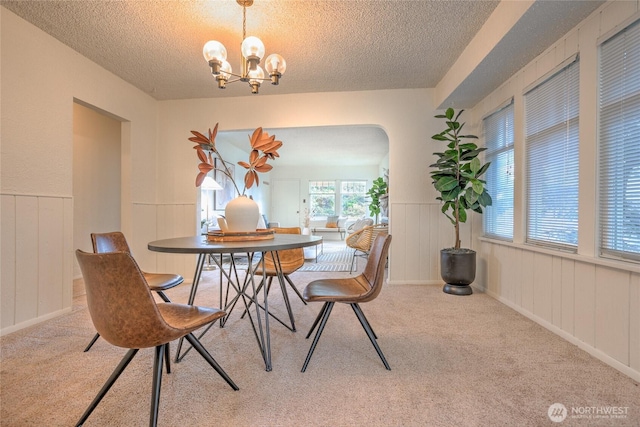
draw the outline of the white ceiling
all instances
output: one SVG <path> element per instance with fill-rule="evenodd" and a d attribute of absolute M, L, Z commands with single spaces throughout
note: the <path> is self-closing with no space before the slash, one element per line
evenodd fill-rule
<path fill-rule="evenodd" d="M 318 0 L 256 0 L 252 7 L 247 8 L 247 35 L 258 35 L 265 43 L 267 54 L 280 53 L 287 60 L 287 70 L 278 87 L 264 82 L 258 96 L 276 94 L 436 87 L 500 2 L 496 0 L 363 0 L 354 1 Z M 242 31 L 242 8 L 233 0 L 174 0 L 14 1 L 0 0 L 0 4 L 158 100 L 246 96 L 251 95 L 248 86 L 240 82 L 231 84 L 224 90 L 219 90 L 202 55 L 202 45 L 211 38 L 221 41 L 227 48 L 231 65 L 237 72 Z M 443 106 L 471 107 L 548 47 L 598 7 L 603 1 L 575 0 L 537 0 L 476 68 L 443 102 Z M 295 140 L 296 147 L 304 146 L 305 158 L 322 157 L 319 152 L 310 152 L 314 141 L 323 141 L 322 154 L 327 154 L 327 144 L 332 144 L 336 150 L 349 145 L 357 153 L 382 151 L 387 143 L 385 133 L 376 128 L 356 128 L 330 127 L 325 129 L 279 130 L 277 136 L 288 143 Z M 345 155 L 333 156 L 332 165 Z"/>

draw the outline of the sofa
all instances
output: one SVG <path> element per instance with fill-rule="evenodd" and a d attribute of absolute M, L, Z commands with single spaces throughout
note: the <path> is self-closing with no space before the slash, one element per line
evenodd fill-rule
<path fill-rule="evenodd" d="M 309 227 L 312 235 L 319 235 L 328 237 L 333 234 L 338 236 L 341 241 L 346 237 L 347 227 L 351 224 L 348 224 L 348 218 L 334 216 L 330 216 L 325 219 L 310 220 Z"/>

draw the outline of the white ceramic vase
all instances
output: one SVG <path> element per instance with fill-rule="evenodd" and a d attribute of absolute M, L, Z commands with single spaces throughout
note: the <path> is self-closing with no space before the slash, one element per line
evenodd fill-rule
<path fill-rule="evenodd" d="M 259 218 L 259 208 L 256 202 L 248 197 L 244 196 L 239 196 L 227 203 L 225 210 L 225 218 L 228 232 L 254 232 L 256 231 Z"/>

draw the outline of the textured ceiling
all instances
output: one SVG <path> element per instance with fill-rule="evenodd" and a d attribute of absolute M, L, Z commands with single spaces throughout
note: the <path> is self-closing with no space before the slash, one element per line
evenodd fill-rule
<path fill-rule="evenodd" d="M 287 71 L 278 87 L 264 82 L 258 96 L 276 94 L 436 87 L 501 1 L 478 0 L 368 0 L 348 1 L 326 0 L 257 0 L 247 10 L 247 35 L 257 35 L 265 43 L 267 54 L 280 53 L 287 60 Z M 250 96 L 248 85 L 238 82 L 219 90 L 201 53 L 205 41 L 216 39 L 227 47 L 230 63 L 236 72 L 240 68 L 239 47 L 242 36 L 242 8 L 233 0 L 176 0 L 12 1 L 0 0 L 0 4 L 158 100 Z M 575 0 L 537 0 L 485 57 L 443 101 L 443 105 L 473 106 L 595 10 L 603 1 Z M 339 127 L 278 130 L 279 139 L 296 141 L 296 147 L 305 147 L 306 158 L 336 164 L 338 157 L 347 163 L 347 154 L 328 156 L 310 150 L 323 146 L 312 141 L 331 141 L 336 150 L 347 146 L 360 155 L 359 163 L 378 164 L 388 149 L 387 136 L 379 128 Z M 241 146 L 246 145 L 244 132 L 227 136 Z M 300 160 L 292 155 L 281 161 L 299 164 Z M 370 153 L 369 158 L 362 158 L 362 153 Z"/>
<path fill-rule="evenodd" d="M 263 94 L 434 87 L 489 16 L 500 1 L 415 1 L 255 0 L 253 6 L 247 8 L 247 35 L 257 35 L 264 42 L 267 53 L 280 53 L 287 62 L 287 71 L 278 88 L 266 83 L 260 88 Z M 222 42 L 227 48 L 230 63 L 236 72 L 240 67 L 239 46 L 242 40 L 242 8 L 233 0 L 177 1 L 2 1 L 1 4 L 95 62 L 159 100 L 250 95 L 248 85 L 239 82 L 219 91 L 202 55 L 204 42 L 213 39 Z"/>

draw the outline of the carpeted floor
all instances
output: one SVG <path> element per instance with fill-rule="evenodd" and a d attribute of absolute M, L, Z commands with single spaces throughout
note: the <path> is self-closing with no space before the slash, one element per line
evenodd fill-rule
<path fill-rule="evenodd" d="M 320 308 L 320 304 L 305 305 L 291 293 L 298 332 L 291 332 L 273 321 L 271 329 L 273 371 L 266 372 L 248 321 L 235 311 L 223 330 L 216 325 L 201 340 L 241 389 L 235 392 L 193 351 L 163 379 L 159 426 L 512 426 L 640 426 L 640 389 L 639 384 L 493 299 L 480 293 L 465 298 L 443 294 L 440 286 L 386 286 L 376 300 L 361 305 L 393 370 L 386 371 L 349 306 L 336 305 L 306 373 L 299 372 L 311 342 L 304 337 Z M 1 426 L 73 426 L 126 351 L 100 339 L 88 353 L 81 352 L 94 333 L 83 296 L 78 296 L 72 313 L 1 338 L 0 417 Z M 85 425 L 89 426 L 142 426 L 148 424 L 153 351 L 141 350 Z M 216 272 L 205 272 L 195 303 L 217 305 L 218 285 Z M 348 273 L 295 272 L 291 277 L 300 288 L 317 277 L 345 277 Z M 548 416 L 549 407 L 559 402 L 569 410 L 566 420 L 556 424 Z M 618 408 L 625 413 L 617 419 L 584 414 L 600 408 Z M 190 286 L 186 284 L 167 292 L 175 302 L 185 302 Z M 274 288 L 269 302 L 275 313 L 284 313 L 281 295 Z"/>

